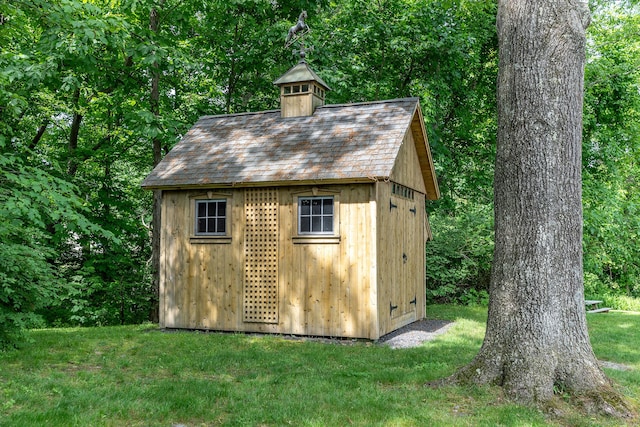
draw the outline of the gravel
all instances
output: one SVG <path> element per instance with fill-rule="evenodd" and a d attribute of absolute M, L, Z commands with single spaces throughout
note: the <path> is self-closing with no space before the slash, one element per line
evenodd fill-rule
<path fill-rule="evenodd" d="M 427 319 L 422 319 L 405 326 L 380 338 L 379 343 L 395 349 L 407 348 L 411 348 L 419 346 L 425 342 L 433 339 L 437 336 L 446 332 L 453 324 L 453 322 L 441 320 Z"/>

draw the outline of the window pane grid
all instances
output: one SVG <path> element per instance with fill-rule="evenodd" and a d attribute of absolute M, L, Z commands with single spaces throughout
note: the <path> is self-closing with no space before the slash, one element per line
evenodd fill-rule
<path fill-rule="evenodd" d="M 299 234 L 333 234 L 334 214 L 334 202 L 333 197 L 309 197 L 309 198 L 299 198 Z"/>
<path fill-rule="evenodd" d="M 218 235 L 225 234 L 226 230 L 226 200 L 200 200 L 196 202 L 196 234 L 214 234 Z"/>

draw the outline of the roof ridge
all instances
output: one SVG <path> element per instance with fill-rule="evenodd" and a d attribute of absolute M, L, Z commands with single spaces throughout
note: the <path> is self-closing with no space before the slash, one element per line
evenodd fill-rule
<path fill-rule="evenodd" d="M 358 102 L 347 103 L 337 104 L 327 104 L 316 107 L 319 109 L 353 106 L 359 106 L 379 104 L 392 103 L 403 101 L 419 101 L 419 97 L 405 97 L 403 98 L 399 98 L 383 100 L 366 101 Z"/>

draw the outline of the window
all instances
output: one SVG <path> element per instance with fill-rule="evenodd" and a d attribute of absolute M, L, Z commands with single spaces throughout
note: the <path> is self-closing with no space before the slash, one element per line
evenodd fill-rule
<path fill-rule="evenodd" d="M 334 234 L 334 199 L 332 195 L 326 197 L 300 197 L 298 200 L 298 234 Z"/>
<path fill-rule="evenodd" d="M 227 203 L 225 199 L 219 200 L 196 200 L 196 218 L 195 235 L 224 235 L 226 232 L 226 205 Z"/>
<path fill-rule="evenodd" d="M 310 92 L 310 85 L 308 84 L 297 84 L 295 85 L 283 86 L 283 93 L 284 95 L 288 95 L 302 93 L 306 93 Z"/>

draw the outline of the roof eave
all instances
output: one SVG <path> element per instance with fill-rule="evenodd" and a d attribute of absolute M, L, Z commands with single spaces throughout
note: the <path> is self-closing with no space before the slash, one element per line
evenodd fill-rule
<path fill-rule="evenodd" d="M 223 188 L 242 188 L 265 187 L 280 187 L 291 186 L 314 185 L 352 184 L 364 184 L 387 180 L 390 177 L 384 177 L 367 177 L 320 179 L 302 180 L 268 181 L 229 182 L 219 183 L 176 184 L 174 185 L 156 185 L 152 184 L 146 185 L 144 183 L 140 186 L 145 190 L 189 190 Z"/>
<path fill-rule="evenodd" d="M 314 81 L 323 87 L 325 90 L 330 91 L 331 89 L 308 65 L 304 60 L 303 60 L 291 68 L 279 78 L 272 83 L 278 86 L 283 84 L 296 83 L 309 82 Z"/>

